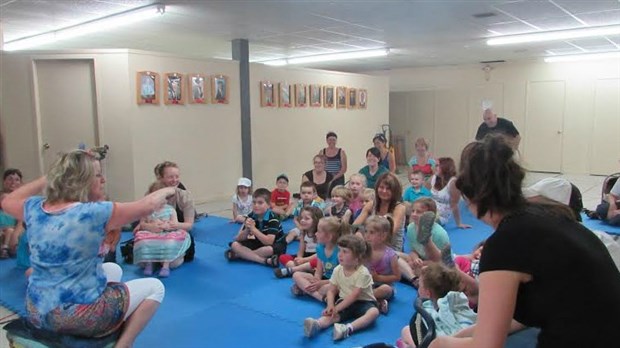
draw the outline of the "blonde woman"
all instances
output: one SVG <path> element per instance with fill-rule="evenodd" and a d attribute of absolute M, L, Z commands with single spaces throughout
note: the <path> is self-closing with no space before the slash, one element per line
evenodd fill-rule
<path fill-rule="evenodd" d="M 47 175 L 17 189 L 4 198 L 1 208 L 18 219 L 23 219 L 28 227 L 28 240 L 31 252 L 31 262 L 33 270 L 26 292 L 27 321 L 37 328 L 57 333 L 85 337 L 102 337 L 115 331 L 124 326 L 115 347 L 131 347 L 139 334 L 155 313 L 165 294 L 164 286 L 159 280 L 152 278 L 139 279 L 120 284 L 122 270 L 117 264 L 103 263 L 98 251 L 108 229 L 120 228 L 124 224 L 141 218 L 162 207 L 174 190 L 170 188 L 161 189 L 137 201 L 126 203 L 103 202 L 105 179 L 101 173 L 100 164 L 91 153 L 79 149 L 63 155 L 54 163 Z M 34 196 L 44 190 L 44 196 Z"/>

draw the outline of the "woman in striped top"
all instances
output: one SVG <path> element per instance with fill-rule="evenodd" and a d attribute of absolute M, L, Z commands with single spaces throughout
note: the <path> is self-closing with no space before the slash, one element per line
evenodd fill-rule
<path fill-rule="evenodd" d="M 345 151 L 341 148 L 336 147 L 337 139 L 337 134 L 331 131 L 326 134 L 326 139 L 328 146 L 320 151 L 319 154 L 326 156 L 326 171 L 333 175 L 332 186 L 333 187 L 337 185 L 344 185 L 345 181 L 344 176 L 347 169 L 347 157 Z"/>

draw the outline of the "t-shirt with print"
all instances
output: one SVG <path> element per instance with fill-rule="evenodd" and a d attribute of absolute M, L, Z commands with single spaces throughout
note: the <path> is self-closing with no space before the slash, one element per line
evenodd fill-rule
<path fill-rule="evenodd" d="M 106 225 L 113 212 L 113 202 L 103 202 L 76 203 L 56 212 L 48 212 L 43 209 L 44 197 L 37 196 L 27 199 L 24 205 L 24 220 L 28 228 L 28 242 L 31 254 L 30 258 L 33 272 L 29 279 L 27 290 L 27 296 L 40 314 L 44 315 L 63 304 L 87 304 L 95 302 L 106 288 L 107 279 L 102 268 L 102 260 L 98 255 L 99 249 L 104 237 Z"/>
<path fill-rule="evenodd" d="M 357 301 L 376 301 L 372 288 L 373 282 L 372 276 L 366 267 L 361 264 L 354 273 L 348 276 L 345 275 L 343 265 L 338 265 L 334 270 L 329 283 L 336 285 L 339 290 L 339 297 L 343 299 L 350 295 L 355 288 L 359 288 L 362 290 L 356 300 Z"/>
<path fill-rule="evenodd" d="M 252 195 L 248 195 L 245 200 L 244 200 L 236 194 L 235 193 L 232 197 L 232 203 L 236 206 L 238 215 L 246 216 L 251 213 L 252 209 Z"/>
<path fill-rule="evenodd" d="M 325 244 L 317 244 L 316 249 L 316 254 L 318 259 L 322 262 L 323 266 L 323 277 L 327 279 L 331 278 L 334 269 L 339 263 L 338 259 L 338 255 L 339 249 L 337 245 L 333 248 L 331 255 L 328 257 L 325 251 Z"/>
<path fill-rule="evenodd" d="M 411 222 L 407 229 L 407 239 L 410 244 L 410 250 L 415 252 L 419 255 L 421 259 L 426 260 L 427 258 L 425 250 L 423 245 L 417 241 L 417 226 L 415 222 Z M 438 223 L 434 223 L 432 227 L 431 234 L 431 239 L 440 251 L 450 244 L 449 236 L 445 229 L 440 225 Z"/>
<path fill-rule="evenodd" d="M 271 194 L 271 203 L 274 203 L 276 206 L 281 207 L 285 207 L 289 205 L 290 203 L 290 198 L 291 194 L 288 190 L 280 191 L 278 189 L 274 189 Z"/>

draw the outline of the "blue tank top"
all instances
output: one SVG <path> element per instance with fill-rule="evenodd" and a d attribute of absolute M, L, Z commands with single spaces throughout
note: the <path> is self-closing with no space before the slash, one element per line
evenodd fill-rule
<path fill-rule="evenodd" d="M 328 279 L 332 277 L 332 272 L 339 263 L 338 258 L 338 254 L 339 250 L 338 246 L 335 246 L 331 254 L 328 258 L 325 253 L 325 244 L 317 244 L 316 249 L 316 253 L 317 257 L 323 264 L 323 277 Z"/>
<path fill-rule="evenodd" d="M 380 166 L 382 166 L 389 170 L 389 154 L 390 156 L 389 150 L 385 157 L 380 160 L 378 164 Z"/>

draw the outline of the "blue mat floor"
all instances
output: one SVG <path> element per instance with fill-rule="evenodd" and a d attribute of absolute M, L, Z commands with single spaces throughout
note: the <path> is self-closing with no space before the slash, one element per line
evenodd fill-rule
<path fill-rule="evenodd" d="M 331 338 L 332 329 L 328 329 L 311 340 L 303 337 L 302 320 L 307 317 L 319 317 L 324 305 L 307 297 L 297 298 L 290 294 L 291 279 L 276 279 L 271 268 L 241 261 L 227 262 L 223 255 L 229 243 L 241 225 L 228 223 L 228 218 L 208 217 L 195 223 L 194 233 L 197 243 L 195 260 L 173 271 L 170 277 L 162 280 L 166 287 L 166 297 L 157 314 L 137 340 L 135 347 L 352 347 L 377 342 L 394 343 L 399 336 L 401 328 L 408 323 L 417 293 L 413 288 L 400 283 L 396 284 L 396 297 L 390 304 L 390 313 L 386 316 L 382 315 L 372 327 L 357 333 L 344 341 L 335 343 Z M 14 259 L 0 261 L 0 303 L 19 314 L 24 315 L 24 297 L 26 282 L 22 270 L 16 268 Z M 453 223 L 447 226 L 455 254 L 470 253 L 474 245 L 490 235 L 491 229 L 462 209 L 463 222 L 473 225 L 473 229 L 457 230 Z M 142 272 L 134 265 L 121 264 L 124 270 L 123 281 L 140 278 Z M 620 234 L 620 228 L 611 228 L 592 224 L 587 217 L 583 220 L 589 228 Z M 284 222 L 285 231 L 293 227 L 291 220 Z M 296 252 L 297 242 L 289 247 L 288 253 Z M 131 233 L 124 232 L 123 239 L 131 238 Z"/>

